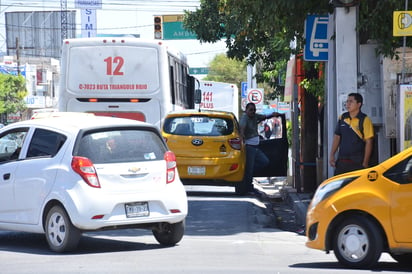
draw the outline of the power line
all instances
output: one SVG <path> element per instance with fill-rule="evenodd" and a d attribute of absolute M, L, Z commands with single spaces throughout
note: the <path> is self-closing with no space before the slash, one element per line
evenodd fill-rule
<path fill-rule="evenodd" d="M 183 12 L 183 10 L 194 9 L 198 8 L 200 4 L 200 1 L 185 0 L 153 0 L 114 0 L 106 1 L 102 0 L 102 11 L 110 11 L 121 12 L 126 11 L 147 12 L 152 11 L 158 14 L 162 12 L 162 10 L 173 13 L 174 12 Z M 60 2 L 55 0 L 31 1 L 24 1 L 23 5 L 21 1 L 5 0 L 0 0 L 0 16 L 9 11 L 61 11 Z M 154 27 L 152 21 L 150 24 L 121 26 L 117 27 L 99 27 L 99 31 L 105 32 L 106 31 L 126 30 L 126 29 L 139 31 L 139 29 Z M 12 27 L 31 29 L 35 31 L 42 30 L 59 30 L 61 26 L 52 27 L 36 27 L 31 25 L 21 26 L 13 26 Z M 222 52 L 227 49 L 215 49 L 215 50 L 187 53 L 185 55 L 197 55 Z M 69 10 L 74 7 L 75 0 L 65 0 Z M 77 23 L 75 29 L 80 31 L 81 24 Z M 0 22 L 0 28 L 5 28 L 5 23 Z"/>
<path fill-rule="evenodd" d="M 183 11 L 184 9 L 191 10 L 200 7 L 200 1 L 182 0 L 177 1 L 169 0 L 156 1 L 142 0 L 129 1 L 117 0 L 112 0 L 110 1 L 102 1 L 102 10 L 125 11 L 130 11 L 130 9 L 141 11 L 151 11 L 168 10 L 175 11 L 179 10 Z M 28 9 L 26 8 L 47 9 L 59 9 L 60 7 L 58 2 L 54 0 L 34 1 L 25 1 L 24 4 L 20 1 L 5 1 L 3 0 L 0 7 L 4 10 L 10 8 L 21 8 Z M 75 1 L 71 0 L 72 1 L 66 1 L 68 8 L 75 9 Z"/>

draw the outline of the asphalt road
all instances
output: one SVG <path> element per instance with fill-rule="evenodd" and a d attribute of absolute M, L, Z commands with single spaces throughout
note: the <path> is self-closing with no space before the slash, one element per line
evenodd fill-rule
<path fill-rule="evenodd" d="M 308 249 L 305 245 L 305 237 L 295 232 L 285 231 L 278 227 L 277 217 L 268 205 L 267 200 L 254 196 L 237 197 L 232 188 L 217 188 L 208 187 L 199 189 L 187 188 L 189 199 L 189 214 L 186 220 L 186 232 L 181 242 L 173 247 L 163 247 L 157 243 L 150 231 L 129 229 L 125 230 L 95 232 L 85 233 L 76 252 L 57 254 L 50 251 L 43 235 L 24 233 L 0 231 L 0 273 L 146 273 L 245 273 L 249 274 L 304 273 L 318 274 L 343 273 L 370 273 L 372 270 L 348 270 L 339 265 L 334 256 L 317 250 Z M 375 271 L 390 273 L 410 272 L 401 268 L 385 253 Z"/>

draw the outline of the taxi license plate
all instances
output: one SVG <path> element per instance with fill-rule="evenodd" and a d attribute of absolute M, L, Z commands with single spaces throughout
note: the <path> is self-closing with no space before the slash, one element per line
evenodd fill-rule
<path fill-rule="evenodd" d="M 204 166 L 189 166 L 188 169 L 188 175 L 205 175 L 205 172 L 206 170 Z"/>
<path fill-rule="evenodd" d="M 131 203 L 125 204 L 125 207 L 126 215 L 128 218 L 139 217 L 149 216 L 149 210 L 148 203 L 146 202 L 134 202 L 136 203 Z"/>

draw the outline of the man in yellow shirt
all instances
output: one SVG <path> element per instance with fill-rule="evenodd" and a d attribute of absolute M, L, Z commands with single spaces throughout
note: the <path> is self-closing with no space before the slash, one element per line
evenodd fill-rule
<path fill-rule="evenodd" d="M 340 117 L 335 129 L 334 136 L 329 158 L 329 162 L 332 167 L 335 167 L 335 175 L 368 167 L 370 158 L 372 153 L 374 132 L 373 125 L 371 119 L 365 114 L 361 110 L 363 99 L 362 95 L 358 93 L 350 93 L 347 98 L 346 105 L 348 112 L 343 113 Z M 335 161 L 335 155 L 338 150 L 338 157 Z"/>

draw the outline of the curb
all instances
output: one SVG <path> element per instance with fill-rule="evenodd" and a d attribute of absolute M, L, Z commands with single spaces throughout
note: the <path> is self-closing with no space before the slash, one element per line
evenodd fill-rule
<path fill-rule="evenodd" d="M 281 177 L 262 178 L 254 178 L 254 184 L 257 190 L 263 194 L 266 198 L 274 200 L 281 199 L 287 203 L 293 210 L 295 212 L 296 224 L 300 226 L 304 229 L 306 222 L 306 216 L 309 205 L 312 197 L 312 193 L 297 193 L 296 189 L 295 189 L 288 185 L 287 178 Z"/>
<path fill-rule="evenodd" d="M 288 203 L 294 210 L 296 214 L 296 220 L 297 224 L 303 227 L 305 227 L 306 223 L 306 216 L 309 204 L 311 200 L 310 195 L 311 197 L 311 194 L 305 193 L 298 193 L 286 190 L 286 199 L 285 199 Z"/>

